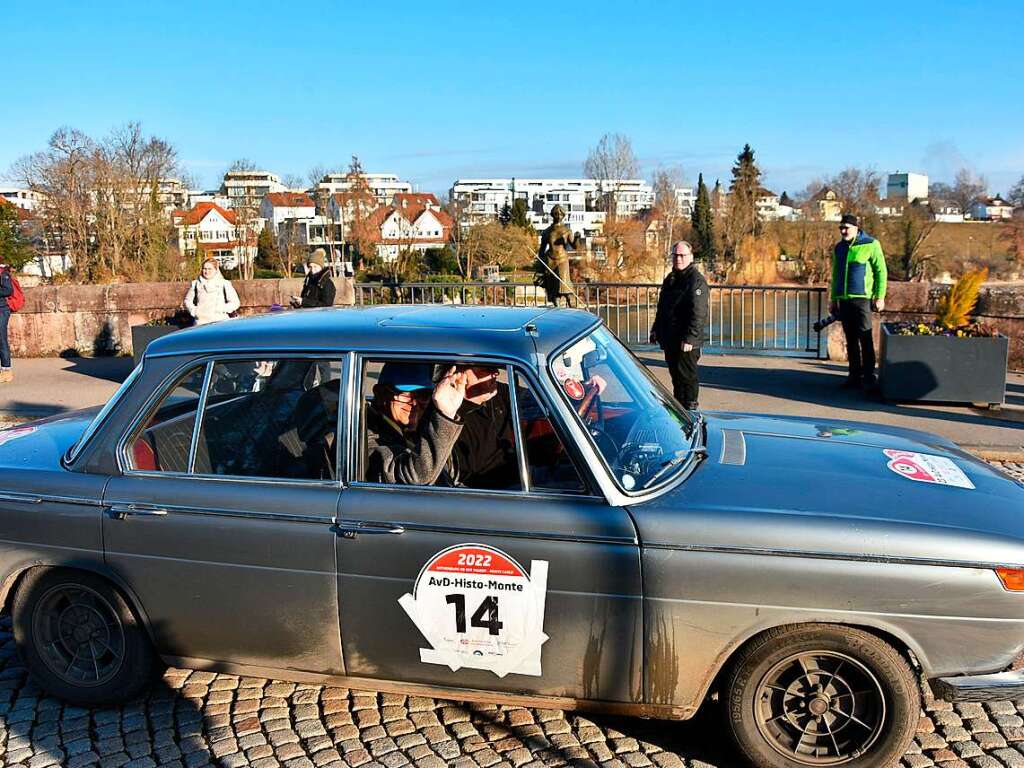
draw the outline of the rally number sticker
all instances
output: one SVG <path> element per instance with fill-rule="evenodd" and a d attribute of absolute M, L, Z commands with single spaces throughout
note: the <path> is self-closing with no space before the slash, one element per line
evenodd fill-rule
<path fill-rule="evenodd" d="M 884 449 L 884 453 L 889 459 L 888 468 L 905 478 L 916 481 L 958 487 L 968 489 L 975 489 L 974 485 L 959 466 L 949 458 L 927 454 L 891 449 Z"/>
<path fill-rule="evenodd" d="M 423 663 L 444 664 L 454 672 L 462 667 L 489 670 L 501 678 L 509 674 L 541 675 L 541 647 L 548 637 L 543 630 L 548 562 L 533 560 L 528 574 L 509 554 L 481 544 L 462 544 L 443 550 L 432 557 L 419 573 L 412 593 L 403 595 L 398 601 L 431 646 L 420 650 L 420 658 Z"/>

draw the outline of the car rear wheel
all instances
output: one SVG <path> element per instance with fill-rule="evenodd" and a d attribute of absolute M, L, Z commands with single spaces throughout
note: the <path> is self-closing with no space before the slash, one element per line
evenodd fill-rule
<path fill-rule="evenodd" d="M 130 699 L 142 692 L 151 682 L 155 668 L 155 656 L 144 629 L 120 593 L 107 581 L 91 573 L 66 569 L 38 569 L 27 573 L 14 598 L 12 614 L 15 639 L 27 668 L 43 689 L 57 697 L 82 706 L 106 705 Z"/>
<path fill-rule="evenodd" d="M 726 690 L 728 724 L 737 746 L 753 765 L 786 768 L 801 766 L 844 766 L 854 768 L 897 764 L 914 736 L 920 711 L 920 691 L 914 672 L 904 657 L 891 646 L 869 632 L 837 625 L 810 625 L 769 630 L 742 649 L 727 677 Z"/>

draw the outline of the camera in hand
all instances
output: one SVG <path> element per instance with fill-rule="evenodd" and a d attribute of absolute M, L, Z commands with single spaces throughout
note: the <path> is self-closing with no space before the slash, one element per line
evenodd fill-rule
<path fill-rule="evenodd" d="M 820 333 L 825 328 L 838 320 L 838 315 L 829 313 L 829 315 L 813 323 L 813 330 Z"/>

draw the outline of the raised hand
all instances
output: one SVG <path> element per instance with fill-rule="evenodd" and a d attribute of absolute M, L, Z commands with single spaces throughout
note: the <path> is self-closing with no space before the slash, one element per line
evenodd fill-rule
<path fill-rule="evenodd" d="M 463 372 L 458 372 L 455 366 L 451 366 L 444 376 L 439 380 L 435 386 L 432 398 L 435 407 L 443 414 L 451 419 L 455 419 L 460 408 L 465 398 L 467 383 L 467 374 Z"/>

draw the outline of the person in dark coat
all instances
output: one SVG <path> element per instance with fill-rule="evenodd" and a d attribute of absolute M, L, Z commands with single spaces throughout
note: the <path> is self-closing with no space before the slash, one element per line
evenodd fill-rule
<path fill-rule="evenodd" d="M 333 306 L 335 299 L 336 289 L 329 272 L 325 268 L 325 262 L 326 252 L 321 248 L 316 248 L 307 259 L 307 273 L 300 296 L 291 296 L 291 305 L 296 308 L 305 308 L 328 307 Z"/>
<path fill-rule="evenodd" d="M 672 381 L 674 397 L 687 409 L 697 409 L 699 393 L 698 366 L 702 345 L 707 341 L 708 287 L 706 280 L 694 265 L 692 248 L 687 241 L 679 241 L 672 247 L 673 268 L 662 284 L 656 315 L 650 336 L 651 343 L 658 343 L 663 350 Z"/>
<path fill-rule="evenodd" d="M 451 454 L 465 424 L 459 414 L 466 393 L 467 375 L 451 366 L 435 384 L 432 377 L 433 366 L 426 363 L 387 362 L 382 368 L 373 392 L 373 399 L 366 412 L 367 453 L 366 481 L 393 484 L 459 486 L 458 472 Z"/>

